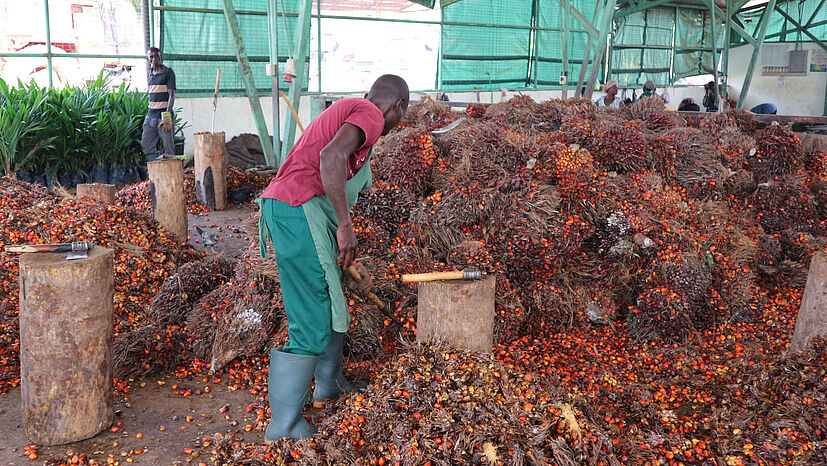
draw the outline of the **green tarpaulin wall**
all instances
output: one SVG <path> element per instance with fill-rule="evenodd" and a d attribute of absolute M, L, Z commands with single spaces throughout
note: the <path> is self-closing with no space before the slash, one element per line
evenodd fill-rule
<path fill-rule="evenodd" d="M 448 89 L 496 88 L 501 85 L 510 88 L 558 88 L 562 67 L 563 10 L 558 0 L 443 0 L 440 53 L 442 58 L 434 87 Z M 639 87 L 649 78 L 660 85 L 672 83 L 683 77 L 711 73 L 713 65 L 710 12 L 700 6 L 682 4 L 656 7 L 617 18 L 614 22 L 609 51 L 608 69 L 601 67 L 598 80 L 604 83 L 608 74 L 623 87 Z M 167 64 L 176 70 L 180 95 L 212 95 L 217 69 L 222 68 L 222 95 L 245 95 L 230 34 L 223 13 L 221 0 L 160 0 L 160 45 Z M 267 0 L 235 0 L 237 11 L 261 12 L 256 15 L 238 14 L 241 30 L 257 88 L 264 94 L 270 94 L 272 81 L 263 71 L 269 61 L 268 20 L 266 14 Z M 811 22 L 810 30 L 816 37 L 827 39 L 827 7 L 813 15 L 822 0 L 779 1 L 780 8 L 803 24 Z M 294 44 L 299 0 L 279 0 L 279 8 L 286 8 L 288 15 L 279 18 L 279 67 L 281 72 Z M 575 86 L 587 44 L 588 35 L 579 23 L 569 19 L 569 86 Z M 795 32 L 795 27 L 777 11 L 772 13 L 766 41 L 811 41 L 806 35 Z M 601 23 L 593 15 L 604 6 L 602 0 L 572 0 L 571 5 L 596 26 Z M 736 17 L 746 31 L 754 35 L 763 7 L 740 12 Z M 716 44 L 722 48 L 724 40 L 722 24 L 716 24 Z M 198 12 L 170 11 L 162 7 L 200 8 Z M 743 40 L 733 32 L 731 39 L 733 46 L 742 44 Z M 432 7 L 434 0 L 415 0 L 419 4 Z M 466 26 L 452 23 L 474 23 Z"/>
<path fill-rule="evenodd" d="M 500 85 L 510 88 L 536 87 L 540 88 L 559 87 L 559 78 L 562 71 L 562 8 L 556 0 L 463 0 L 446 6 L 442 10 L 442 22 L 456 22 L 501 25 L 512 27 L 471 26 L 443 24 L 441 36 L 442 56 L 440 75 L 442 87 L 446 89 L 470 88 L 476 86 L 495 88 Z M 587 33 L 572 20 L 569 41 L 569 77 L 577 77 L 586 46 Z M 573 0 L 573 7 L 590 16 L 594 11 L 596 0 Z"/>
<path fill-rule="evenodd" d="M 809 31 L 816 37 L 823 41 L 827 41 L 827 5 L 823 6 L 814 16 L 813 14 L 820 4 L 820 0 L 806 0 L 802 2 L 795 0 L 786 2 L 778 1 L 778 7 L 802 25 L 806 25 L 812 19 Z M 770 18 L 765 41 L 782 42 L 810 41 L 813 40 L 803 33 L 795 32 L 795 26 L 786 18 L 775 10 Z M 748 10 L 738 15 L 738 19 L 745 30 L 754 36 L 762 13 L 764 8 Z M 734 40 L 741 44 L 747 43 L 737 35 Z"/>
<path fill-rule="evenodd" d="M 159 47 L 162 51 L 165 64 L 175 69 L 178 94 L 184 96 L 213 95 L 217 70 L 221 68 L 221 95 L 245 95 L 244 85 L 242 81 L 231 35 L 223 13 L 173 11 L 160 9 L 160 32 Z M 256 88 L 263 94 L 270 94 L 272 90 L 272 78 L 265 74 L 265 64 L 270 62 L 269 47 L 268 17 L 264 14 L 260 15 L 238 14 L 238 19 L 245 47 L 253 73 Z M 292 51 L 296 35 L 297 16 L 279 16 L 278 24 L 279 40 L 279 76 L 283 71 L 286 60 Z M 162 0 L 160 6 L 181 7 L 222 10 L 222 2 L 218 0 Z M 266 13 L 268 0 L 244 0 L 234 2 L 237 11 L 253 11 Z M 279 0 L 279 10 L 282 4 L 288 13 L 298 13 L 298 0 Z M 279 89 L 287 91 L 289 84 L 279 80 Z M 307 87 L 307 73 L 304 82 Z"/>

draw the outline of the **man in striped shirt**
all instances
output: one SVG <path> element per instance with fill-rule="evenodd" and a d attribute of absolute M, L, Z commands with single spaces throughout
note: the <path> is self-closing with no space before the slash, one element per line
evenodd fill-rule
<path fill-rule="evenodd" d="M 156 159 L 158 155 L 156 148 L 159 138 L 163 141 L 164 155 L 175 155 L 174 145 L 172 113 L 175 91 L 175 72 L 170 68 L 163 65 L 160 50 L 156 47 L 151 47 L 148 52 L 148 59 L 150 66 L 147 78 L 147 94 L 149 98 L 149 106 L 148 113 L 143 124 L 143 128 L 141 144 L 143 152 L 149 161 Z"/>

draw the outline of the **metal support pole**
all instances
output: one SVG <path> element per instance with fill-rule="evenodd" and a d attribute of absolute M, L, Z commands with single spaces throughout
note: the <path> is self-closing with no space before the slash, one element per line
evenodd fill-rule
<path fill-rule="evenodd" d="M 769 0 L 761 17 L 757 33 L 756 41 L 740 95 L 737 107 L 739 110 L 743 109 L 758 59 L 761 48 L 765 39 L 770 17 L 775 7 L 776 0 Z"/>
<path fill-rule="evenodd" d="M 805 25 L 805 27 L 809 27 L 813 22 L 814 20 L 818 15 L 827 0 L 821 0 L 820 2 L 813 12 L 810 18 Z"/>
<path fill-rule="evenodd" d="M 565 77 L 566 81 L 562 86 L 562 99 L 566 100 L 568 96 L 569 55 L 570 30 L 569 24 L 571 13 L 570 9 L 571 7 L 571 2 L 566 2 L 562 9 L 562 14 L 563 30 L 561 39 L 562 43 L 562 73 Z"/>
<path fill-rule="evenodd" d="M 827 52 L 827 45 L 823 42 L 817 37 L 809 31 L 809 28 L 801 25 L 798 21 L 791 17 L 784 11 L 780 8 L 776 6 L 776 10 L 786 19 L 801 32 L 808 36 L 818 45 Z"/>
<path fill-rule="evenodd" d="M 148 0 L 148 7 L 149 15 L 148 19 L 149 29 L 149 41 L 150 47 L 155 46 L 155 15 L 154 0 Z"/>
<path fill-rule="evenodd" d="M 594 59 L 590 70 L 589 77 L 586 87 L 586 98 L 591 99 L 595 83 L 602 64 L 603 64 L 608 38 L 613 22 L 613 18 L 617 0 L 607 0 L 602 19 Z"/>
<path fill-rule="evenodd" d="M 732 12 L 730 2 L 726 2 L 726 11 L 724 41 L 722 59 L 722 68 L 724 73 L 723 92 L 724 99 L 728 99 L 728 85 L 729 63 L 729 58 L 731 35 L 732 30 L 731 25 L 731 20 Z"/>
<path fill-rule="evenodd" d="M 317 27 L 317 55 L 318 77 L 318 92 L 321 93 L 322 91 L 322 58 L 321 25 L 321 0 L 318 0 L 316 4 L 317 6 L 317 17 L 316 21 Z"/>
<path fill-rule="evenodd" d="M 296 76 L 290 86 L 288 94 L 289 99 L 295 109 L 299 109 L 302 92 L 302 88 L 305 83 L 305 78 L 306 60 L 308 53 L 308 45 L 311 26 L 312 4 L 312 0 L 301 0 L 298 21 L 299 33 L 294 46 L 294 53 Z M 296 128 L 296 121 L 290 112 L 286 116 L 284 131 L 284 141 L 282 145 L 282 151 L 281 160 L 285 160 L 294 143 Z"/>
<path fill-rule="evenodd" d="M 579 95 L 580 91 L 583 87 L 589 63 L 591 52 L 595 38 L 590 34 L 587 38 L 586 46 L 584 52 L 584 56 L 581 63 L 577 85 L 575 89 L 574 88 L 576 98 L 583 97 Z M 593 15 L 593 24 L 598 22 L 600 11 L 600 1 L 595 2 L 595 9 Z"/>
<path fill-rule="evenodd" d="M 274 154 L 280 154 L 281 150 L 280 131 L 280 103 L 279 86 L 280 78 L 278 70 L 278 0 L 268 0 L 268 26 L 270 38 L 269 44 L 270 52 L 270 64 L 275 67 L 272 79 L 272 117 L 273 139 L 272 145 Z"/>
<path fill-rule="evenodd" d="M 149 6 L 150 0 L 141 0 L 141 7 L 142 23 L 144 31 L 144 51 L 148 50 L 150 46 L 150 30 L 149 13 L 150 9 Z"/>
<path fill-rule="evenodd" d="M 53 86 L 53 76 L 52 55 L 51 44 L 50 25 L 50 21 L 49 0 L 44 0 L 45 16 L 45 22 L 46 42 L 47 54 L 46 56 L 47 60 L 48 82 L 50 88 L 54 87 Z"/>
<path fill-rule="evenodd" d="M 256 127 L 265 156 L 265 160 L 268 165 L 275 165 L 276 161 L 272 143 L 270 141 L 265 119 L 261 107 L 258 94 L 241 34 L 240 28 L 232 0 L 222 0 L 226 20 L 233 39 L 236 55 L 238 61 L 242 79 L 246 89 L 248 98 L 253 115 Z"/>
<path fill-rule="evenodd" d="M 719 76 L 718 69 L 718 52 L 717 54 L 718 45 L 715 26 L 716 20 L 714 0 L 709 0 L 710 14 L 710 29 L 712 45 L 712 53 L 713 75 L 714 83 L 713 90 L 717 99 L 720 94 L 718 83 Z M 718 111 L 722 113 L 724 105 L 722 101 L 718 106 Z"/>

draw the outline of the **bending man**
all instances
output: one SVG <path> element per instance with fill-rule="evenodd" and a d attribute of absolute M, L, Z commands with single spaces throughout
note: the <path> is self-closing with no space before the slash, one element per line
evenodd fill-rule
<path fill-rule="evenodd" d="M 358 193 L 372 184 L 370 164 L 371 149 L 378 139 L 397 125 L 408 106 L 409 91 L 404 79 L 394 75 L 384 75 L 375 82 L 364 98 L 345 99 L 335 103 L 311 122 L 290 152 L 285 162 L 259 201 L 261 209 L 261 243 L 263 256 L 267 236 L 273 241 L 285 309 L 288 320 L 289 341 L 282 349 L 271 349 L 269 384 L 271 419 L 264 436 L 268 442 L 281 437 L 307 438 L 317 431 L 302 415 L 308 389 L 315 376 L 316 386 L 312 397 L 316 403 L 335 398 L 353 389 L 342 374 L 342 349 L 350 318 L 342 287 L 342 271 L 351 265 L 357 254 L 357 241 L 350 218 L 350 209 L 357 201 Z"/>

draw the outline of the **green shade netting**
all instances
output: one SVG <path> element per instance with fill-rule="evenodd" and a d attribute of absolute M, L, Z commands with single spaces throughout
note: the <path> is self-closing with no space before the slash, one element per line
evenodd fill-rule
<path fill-rule="evenodd" d="M 714 73 L 714 59 L 711 51 L 713 43 L 722 49 L 725 31 L 721 19 L 715 25 L 716 40 L 712 41 L 711 16 L 708 11 L 698 10 L 686 10 L 680 9 L 678 13 L 676 25 L 676 48 L 675 52 L 673 78 L 678 79 L 683 77 Z"/>
<path fill-rule="evenodd" d="M 616 34 L 612 45 L 611 64 L 611 78 L 616 79 L 620 87 L 641 87 L 648 79 L 658 84 L 670 83 L 670 66 L 672 62 L 672 52 L 673 30 L 675 23 L 675 8 L 659 7 L 646 10 L 619 18 L 616 22 Z M 683 41 L 688 43 L 694 39 L 690 38 Z"/>
<path fill-rule="evenodd" d="M 827 3 L 815 14 L 822 0 L 806 0 L 801 2 L 797 1 L 778 2 L 777 6 L 800 24 L 805 25 L 810 22 L 809 30 L 811 34 L 823 41 L 827 40 Z M 797 27 L 777 11 L 772 11 L 767 29 L 765 41 L 778 42 L 793 42 L 800 41 L 809 42 L 813 39 L 803 33 L 796 32 Z M 738 20 L 747 32 L 756 38 L 758 24 L 764 8 L 736 15 Z M 732 39 L 736 44 L 746 43 L 740 36 L 734 35 Z"/>
<path fill-rule="evenodd" d="M 562 53 L 563 33 L 559 31 L 538 30 L 535 39 L 536 48 L 532 70 L 532 83 L 539 87 L 559 86 L 559 78 L 563 70 L 563 58 Z M 578 79 L 583 58 L 587 47 L 588 35 L 582 25 L 574 20 L 573 15 L 568 19 L 569 27 L 568 60 L 569 60 L 568 73 L 569 86 L 574 88 Z M 560 28 L 563 23 L 564 10 L 556 0 L 540 0 L 536 19 L 536 23 L 539 28 Z M 594 0 L 573 1 L 573 6 L 591 22 L 598 2 Z"/>
<path fill-rule="evenodd" d="M 560 4 L 555 0 L 515 0 L 505 1 L 483 0 L 464 0 L 446 5 L 443 1 L 442 16 L 444 22 L 461 22 L 516 26 L 521 28 L 502 28 L 445 24 L 442 28 L 442 61 L 441 78 L 443 89 L 471 88 L 476 86 L 489 88 L 501 85 L 512 88 L 531 87 L 559 87 L 559 78 L 562 71 L 562 12 Z M 587 43 L 587 32 L 571 17 L 569 44 L 569 81 L 576 81 Z M 574 0 L 571 5 L 591 20 L 597 0 Z M 531 27 L 538 28 L 533 35 Z"/>
<path fill-rule="evenodd" d="M 442 87 L 446 89 L 469 88 L 476 86 L 495 87 L 502 85 L 508 87 L 526 87 L 528 79 L 530 39 L 530 29 L 500 28 L 483 26 L 443 25 L 441 33 L 442 53 L 442 64 L 441 75 Z M 531 25 L 533 12 L 531 0 L 464 0 L 441 8 L 443 21 L 506 25 L 527 27 Z"/>
<path fill-rule="evenodd" d="M 190 96 L 213 95 L 217 70 L 221 68 L 221 95 L 246 95 L 237 60 L 233 40 L 223 13 L 188 12 L 160 10 L 160 48 L 166 65 L 172 67 L 176 74 L 177 94 Z M 263 95 L 272 92 L 272 77 L 265 75 L 265 65 L 270 61 L 268 19 L 266 15 L 237 14 L 242 37 L 253 74 L 256 87 Z M 278 17 L 279 77 L 283 71 L 285 62 L 291 53 L 295 41 L 298 18 L 294 16 Z M 213 9 L 223 11 L 222 0 L 161 0 L 161 6 Z M 236 0 L 234 4 L 236 11 L 248 11 L 267 12 L 267 0 Z M 299 0 L 279 0 L 279 10 L 282 4 L 288 13 L 297 13 Z M 289 85 L 279 79 L 279 89 L 287 90 Z M 305 89 L 308 81 L 309 67 L 305 67 Z"/>

